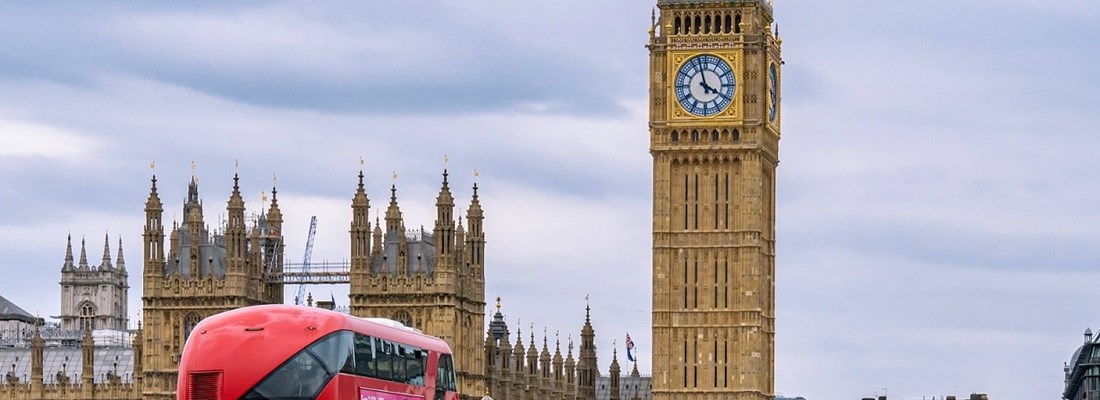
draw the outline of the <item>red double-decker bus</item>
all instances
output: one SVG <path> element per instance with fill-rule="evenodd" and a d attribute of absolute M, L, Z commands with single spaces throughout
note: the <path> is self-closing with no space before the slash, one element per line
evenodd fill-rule
<path fill-rule="evenodd" d="M 286 305 L 264 305 L 243 308 L 211 316 L 196 325 L 187 339 L 180 363 L 177 400 L 318 400 L 341 399 L 370 400 L 458 400 L 451 349 L 444 341 L 388 320 L 365 319 L 317 308 Z"/>

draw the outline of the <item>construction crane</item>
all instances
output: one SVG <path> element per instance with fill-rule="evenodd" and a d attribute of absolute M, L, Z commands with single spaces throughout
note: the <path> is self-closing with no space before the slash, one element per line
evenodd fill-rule
<path fill-rule="evenodd" d="M 311 257 L 317 225 L 317 216 L 312 216 L 304 255 L 302 263 L 302 272 L 307 273 L 309 272 Z M 295 305 L 301 305 L 303 301 L 304 286 L 305 286 L 304 282 L 299 284 L 295 298 Z"/>

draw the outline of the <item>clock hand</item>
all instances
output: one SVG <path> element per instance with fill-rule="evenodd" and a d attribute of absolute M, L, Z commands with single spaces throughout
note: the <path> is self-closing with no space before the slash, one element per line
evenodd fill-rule
<path fill-rule="evenodd" d="M 709 86 L 706 82 L 706 73 L 701 71 L 700 74 L 701 81 L 700 83 L 701 85 L 704 89 L 704 93 L 708 93 L 709 94 L 715 91 L 714 90 L 714 89 Z"/>
<path fill-rule="evenodd" d="M 718 91 L 715 89 L 706 84 L 705 80 L 700 82 L 700 84 L 704 89 L 704 93 L 711 94 L 718 94 Z"/>

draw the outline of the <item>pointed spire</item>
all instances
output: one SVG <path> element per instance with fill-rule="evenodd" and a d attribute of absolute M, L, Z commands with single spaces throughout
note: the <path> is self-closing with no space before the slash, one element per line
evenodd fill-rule
<path fill-rule="evenodd" d="M 85 241 L 82 237 L 81 244 L 81 252 L 80 256 L 79 265 L 78 264 L 79 269 L 88 269 L 88 266 L 86 254 Z"/>
<path fill-rule="evenodd" d="M 119 239 L 118 250 L 116 263 L 117 269 L 125 271 L 125 263 L 123 254 L 122 238 L 120 234 Z"/>
<path fill-rule="evenodd" d="M 229 202 L 228 207 L 231 210 L 242 209 L 243 211 L 244 205 L 244 201 L 240 191 L 239 184 L 239 174 L 235 172 L 233 179 L 233 188 Z"/>
<path fill-rule="evenodd" d="M 188 186 L 188 192 L 187 203 L 199 203 L 198 182 L 197 176 L 193 176 Z"/>
<path fill-rule="evenodd" d="M 157 210 L 161 208 L 161 204 L 157 190 L 157 184 L 156 186 L 157 179 L 155 173 L 151 178 L 151 188 L 149 197 L 147 201 L 146 208 L 148 210 Z"/>
<path fill-rule="evenodd" d="M 109 246 L 109 233 L 105 233 L 105 238 L 103 255 L 102 262 L 100 266 L 100 270 L 107 270 L 112 268 L 112 264 L 110 251 Z"/>
<path fill-rule="evenodd" d="M 404 231 L 401 212 L 397 202 L 396 193 L 396 187 L 395 183 L 391 187 L 391 197 L 389 205 L 386 212 L 386 218 L 387 222 L 386 227 L 386 231 L 387 235 L 403 235 Z"/>
<path fill-rule="evenodd" d="M 620 366 L 617 360 L 617 346 L 613 343 L 613 358 L 609 370 L 609 378 L 610 393 L 609 400 L 621 400 L 620 385 Z"/>
<path fill-rule="evenodd" d="M 364 173 L 362 169 L 358 172 L 358 184 L 357 189 L 353 197 L 353 207 L 360 206 L 369 206 L 369 200 L 367 195 L 365 191 L 364 180 Z M 362 218 L 366 219 L 370 216 L 364 214 Z M 369 223 L 369 220 L 361 222 L 365 223 Z"/>
<path fill-rule="evenodd" d="M 567 345 L 568 351 L 568 357 L 571 361 L 573 357 L 573 355 L 572 357 L 573 351 L 573 343 L 572 338 L 570 333 L 568 336 L 568 347 Z"/>
<path fill-rule="evenodd" d="M 283 222 L 282 215 L 280 209 L 278 205 L 277 194 L 277 188 L 273 186 L 271 194 L 271 200 L 269 209 L 267 217 L 267 220 L 273 223 L 281 225 L 282 220 Z M 278 228 L 281 229 L 281 226 Z"/>
<path fill-rule="evenodd" d="M 66 253 L 63 266 L 62 271 L 72 270 L 74 267 L 74 259 L 72 250 L 71 237 L 71 232 L 67 237 Z"/>

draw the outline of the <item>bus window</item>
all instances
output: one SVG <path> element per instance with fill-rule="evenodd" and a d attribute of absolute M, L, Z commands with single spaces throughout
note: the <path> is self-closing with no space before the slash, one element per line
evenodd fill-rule
<path fill-rule="evenodd" d="M 392 370 L 393 349 L 391 342 L 376 338 L 375 338 L 377 378 L 388 380 L 393 380 Z"/>
<path fill-rule="evenodd" d="M 455 391 L 454 378 L 454 363 L 452 362 L 450 354 L 439 354 L 439 374 L 436 378 L 436 399 L 443 399 L 446 391 Z"/>
<path fill-rule="evenodd" d="M 360 334 L 356 334 L 354 339 L 356 364 L 355 365 L 355 374 L 368 377 L 377 377 L 376 360 L 375 349 L 373 345 L 374 341 L 372 337 Z"/>
<path fill-rule="evenodd" d="M 408 354 L 406 361 L 406 378 L 405 383 L 412 385 L 424 386 L 425 370 L 425 351 L 415 348 L 413 348 Z"/>

